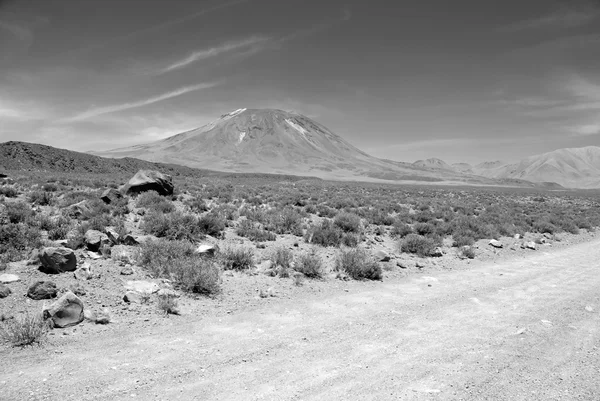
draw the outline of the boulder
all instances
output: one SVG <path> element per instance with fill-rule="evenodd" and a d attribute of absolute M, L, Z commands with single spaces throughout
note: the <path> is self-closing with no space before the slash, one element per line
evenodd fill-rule
<path fill-rule="evenodd" d="M 116 245 L 120 243 L 121 238 L 120 236 L 115 229 L 111 227 L 107 227 L 106 229 L 105 227 L 105 233 L 108 237 L 112 244 Z"/>
<path fill-rule="evenodd" d="M 11 274 L 1 274 L 0 277 L 0 283 L 5 284 L 7 284 L 15 282 L 20 281 L 20 279 L 17 275 Z"/>
<path fill-rule="evenodd" d="M 503 244 L 500 241 L 493 239 L 491 241 L 490 239 L 489 245 L 490 245 L 495 248 L 503 248 Z"/>
<path fill-rule="evenodd" d="M 38 281 L 29 287 L 27 294 L 28 297 L 34 300 L 38 300 L 55 298 L 57 294 L 57 287 L 55 283 L 50 281 Z"/>
<path fill-rule="evenodd" d="M 48 248 L 44 248 L 38 255 L 41 265 L 40 270 L 48 274 L 58 274 L 62 272 L 75 271 L 77 267 L 77 263 L 75 254 L 72 249 L 59 247 L 59 248 L 50 247 Z"/>
<path fill-rule="evenodd" d="M 128 195 L 133 195 L 148 191 L 153 190 L 164 196 L 167 195 L 172 195 L 174 189 L 172 177 L 169 175 L 161 173 L 157 171 L 149 170 L 139 170 L 120 191 Z"/>
<path fill-rule="evenodd" d="M 514 237 L 514 239 L 518 239 L 517 240 L 522 238 L 523 237 L 519 234 L 515 234 Z"/>
<path fill-rule="evenodd" d="M 113 188 L 109 188 L 104 191 L 101 196 L 101 200 L 107 204 L 110 204 L 122 198 L 122 194 L 118 190 Z"/>
<path fill-rule="evenodd" d="M 209 256 L 213 257 L 218 250 L 218 248 L 216 245 L 210 244 L 200 244 L 196 249 L 195 253 L 202 255 Z"/>
<path fill-rule="evenodd" d="M 136 245 L 140 244 L 139 243 L 136 237 L 137 236 L 135 236 L 131 234 L 126 234 L 122 239 L 122 243 L 126 245 L 132 245 L 130 246 Z"/>
<path fill-rule="evenodd" d="M 407 261 L 403 260 L 399 260 L 396 262 L 396 266 L 402 269 L 407 269 L 411 266 L 410 265 Z"/>
<path fill-rule="evenodd" d="M 0 284 L 0 299 L 8 297 L 12 292 L 10 288 L 7 286 L 3 284 Z"/>
<path fill-rule="evenodd" d="M 43 310 L 44 319 L 51 319 L 55 327 L 62 328 L 73 326 L 81 323 L 84 319 L 84 306 L 82 301 L 76 295 L 69 291 L 62 296 L 48 307 Z"/>
<path fill-rule="evenodd" d="M 377 261 L 384 262 L 390 261 L 391 257 L 390 257 L 389 253 L 384 250 L 380 249 L 375 252 L 374 255 Z"/>
<path fill-rule="evenodd" d="M 85 234 L 84 241 L 88 249 L 93 252 L 98 252 L 102 246 L 110 244 L 109 237 L 105 234 L 99 231 L 95 230 L 88 230 Z"/>
<path fill-rule="evenodd" d="M 537 248 L 537 244 L 533 241 L 529 241 L 524 244 L 524 247 L 527 249 L 536 250 Z"/>

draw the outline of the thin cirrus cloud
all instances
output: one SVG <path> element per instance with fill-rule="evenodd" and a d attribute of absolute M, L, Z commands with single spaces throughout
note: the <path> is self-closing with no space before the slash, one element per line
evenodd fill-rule
<path fill-rule="evenodd" d="M 248 38 L 236 41 L 232 41 L 226 42 L 218 46 L 206 49 L 195 51 L 183 58 L 172 62 L 166 67 L 158 70 L 155 74 L 159 75 L 184 68 L 199 61 L 204 60 L 237 50 L 249 48 L 266 44 L 270 39 L 264 36 L 253 36 Z"/>
<path fill-rule="evenodd" d="M 512 32 L 517 32 L 526 30 L 530 30 L 546 28 L 572 28 L 586 25 L 591 22 L 599 16 L 600 12 L 597 8 L 585 8 L 587 9 L 575 10 L 563 10 L 552 13 L 536 18 L 520 21 L 502 28 L 503 31 Z"/>
<path fill-rule="evenodd" d="M 133 102 L 131 102 L 94 108 L 74 116 L 59 120 L 59 122 L 66 123 L 82 121 L 98 116 L 146 106 L 152 104 L 193 92 L 214 87 L 220 84 L 220 82 L 212 82 L 210 83 L 203 83 L 184 87 L 153 97 Z"/>

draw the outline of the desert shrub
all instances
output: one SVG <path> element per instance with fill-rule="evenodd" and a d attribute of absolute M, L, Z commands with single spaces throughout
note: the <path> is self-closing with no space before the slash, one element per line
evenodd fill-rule
<path fill-rule="evenodd" d="M 256 241 L 260 242 L 267 241 L 276 241 L 276 235 L 259 227 L 258 224 L 253 222 L 249 220 L 243 220 L 239 225 L 236 230 L 236 234 L 242 237 L 248 238 L 252 241 Z"/>
<path fill-rule="evenodd" d="M 353 233 L 344 233 L 342 236 L 341 240 L 341 244 L 342 244 L 348 247 L 356 247 L 360 243 L 360 239 L 361 239 L 360 235 Z"/>
<path fill-rule="evenodd" d="M 66 207 L 80 202 L 84 200 L 95 200 L 98 195 L 92 192 L 82 191 L 71 191 L 73 192 L 68 192 L 61 197 L 59 205 L 61 207 Z"/>
<path fill-rule="evenodd" d="M 142 244 L 139 251 L 138 263 L 156 277 L 168 278 L 174 282 L 176 286 L 184 291 L 205 295 L 214 295 L 220 292 L 220 269 L 212 260 L 206 259 L 195 253 L 195 247 L 187 241 L 168 241 L 163 239 Z"/>
<path fill-rule="evenodd" d="M 136 200 L 136 206 L 139 208 L 145 208 L 151 211 L 166 214 L 175 211 L 175 206 L 172 201 L 166 198 L 155 191 L 146 191 L 138 196 Z"/>
<path fill-rule="evenodd" d="M 453 246 L 456 247 L 472 246 L 475 242 L 475 238 L 467 234 L 456 234 L 458 235 L 453 235 Z"/>
<path fill-rule="evenodd" d="M 12 345 L 21 347 L 37 343 L 40 344 L 45 338 L 49 329 L 48 323 L 43 318 L 41 314 L 28 314 L 28 313 L 16 318 L 6 320 L 0 324 L 0 337 L 3 341 Z"/>
<path fill-rule="evenodd" d="M 239 212 L 237 207 L 233 205 L 229 204 L 222 204 L 212 209 L 211 213 L 213 213 L 217 215 L 226 222 L 229 221 L 236 221 L 239 217 Z"/>
<path fill-rule="evenodd" d="M 396 220 L 393 225 L 391 232 L 391 236 L 394 237 L 403 238 L 407 236 L 408 235 L 413 233 L 413 230 L 410 225 L 407 224 L 403 222 Z"/>
<path fill-rule="evenodd" d="M 272 231 L 278 234 L 292 234 L 300 236 L 303 234 L 301 226 L 302 220 L 302 216 L 297 211 L 290 207 L 287 207 L 282 210 L 274 210 L 267 214 L 267 222 L 265 226 L 265 229 Z"/>
<path fill-rule="evenodd" d="M 433 224 L 429 223 L 416 223 L 414 226 L 414 232 L 419 235 L 425 236 L 430 235 L 436 232 L 436 228 Z"/>
<path fill-rule="evenodd" d="M 304 211 L 309 214 L 317 214 L 318 211 L 316 206 L 313 204 L 308 204 L 304 206 Z"/>
<path fill-rule="evenodd" d="M 271 254 L 269 259 L 272 262 L 273 266 L 280 266 L 286 269 L 291 268 L 293 260 L 293 254 L 291 250 L 282 246 L 275 249 Z"/>
<path fill-rule="evenodd" d="M 191 211 L 195 213 L 202 213 L 208 211 L 209 209 L 206 203 L 202 198 L 198 197 L 194 198 L 185 202 L 186 206 L 188 206 L 190 210 Z"/>
<path fill-rule="evenodd" d="M 254 264 L 254 251 L 250 248 L 246 248 L 241 247 L 237 248 L 228 248 L 223 251 L 221 255 L 223 262 L 225 270 L 248 270 L 252 268 Z"/>
<path fill-rule="evenodd" d="M 42 185 L 42 190 L 48 192 L 57 192 L 59 189 L 58 185 L 54 183 L 49 183 Z"/>
<path fill-rule="evenodd" d="M 183 240 L 194 241 L 204 237 L 197 216 L 176 211 L 166 214 L 162 214 L 155 212 L 150 212 L 143 217 L 140 227 L 147 234 L 151 234 L 157 237 L 172 240 Z"/>
<path fill-rule="evenodd" d="M 592 225 L 587 219 L 581 218 L 579 218 L 575 220 L 575 224 L 579 229 L 583 229 L 590 230 L 594 227 Z"/>
<path fill-rule="evenodd" d="M 347 273 L 352 278 L 358 280 L 363 279 L 380 280 L 383 278 L 381 266 L 379 264 L 366 250 L 358 248 L 345 251 L 342 249 L 336 259 L 335 266 L 336 271 L 341 271 Z"/>
<path fill-rule="evenodd" d="M 18 194 L 18 190 L 13 186 L 0 186 L 0 195 L 2 195 L 8 198 L 15 198 Z"/>
<path fill-rule="evenodd" d="M 24 223 L 32 217 L 34 213 L 30 206 L 24 202 L 13 202 L 5 204 L 6 210 L 9 222 L 15 224 L 20 223 Z"/>
<path fill-rule="evenodd" d="M 54 196 L 51 192 L 41 191 L 33 191 L 28 194 L 28 199 L 30 203 L 39 205 L 44 206 L 50 205 L 54 203 Z"/>
<path fill-rule="evenodd" d="M 543 233 L 554 234 L 558 230 L 556 226 L 553 224 L 547 221 L 543 220 L 539 220 L 539 221 L 534 222 L 533 227 L 536 231 L 536 232 Z"/>
<path fill-rule="evenodd" d="M 464 258 L 470 259 L 474 259 L 476 255 L 474 249 L 470 246 L 462 246 L 459 252 L 459 257 Z"/>
<path fill-rule="evenodd" d="M 226 225 L 225 219 L 216 213 L 211 212 L 203 216 L 198 219 L 198 225 L 201 232 L 208 235 L 216 237 L 220 237 L 225 229 Z"/>
<path fill-rule="evenodd" d="M 340 228 L 343 232 L 360 233 L 361 231 L 361 220 L 359 216 L 352 213 L 342 212 L 337 215 L 334 219 L 335 226 Z"/>
<path fill-rule="evenodd" d="M 416 234 L 408 234 L 400 243 L 400 251 L 408 253 L 417 254 L 418 256 L 425 257 L 430 256 L 438 245 L 434 239 L 420 235 Z"/>
<path fill-rule="evenodd" d="M 267 216 L 264 210 L 256 207 L 243 207 L 240 212 L 240 216 L 244 216 L 247 220 L 260 223 L 267 223 Z"/>
<path fill-rule="evenodd" d="M 16 224 L 10 223 L 8 224 L 0 225 L 0 255 L 4 255 L 4 258 L 8 261 L 17 261 L 25 258 L 31 249 L 40 247 L 42 243 L 39 229 L 20 223 Z"/>
<path fill-rule="evenodd" d="M 171 314 L 179 315 L 180 313 L 178 305 L 178 302 L 176 298 L 172 296 L 159 296 L 157 305 L 158 309 L 166 315 Z"/>
<path fill-rule="evenodd" d="M 342 240 L 343 232 L 340 228 L 336 227 L 331 220 L 325 219 L 320 224 L 313 226 L 309 227 L 306 236 L 307 242 L 308 242 L 326 247 L 333 246 L 339 246 Z"/>
<path fill-rule="evenodd" d="M 66 217 L 60 216 L 54 220 L 48 230 L 48 238 L 51 240 L 57 240 L 66 239 L 68 234 L 72 227 L 71 220 Z"/>
<path fill-rule="evenodd" d="M 323 278 L 323 263 L 321 258 L 315 253 L 303 253 L 297 257 L 294 266 L 294 270 L 304 274 L 305 277 L 319 279 Z"/>
<path fill-rule="evenodd" d="M 320 204 L 316 206 L 318 216 L 323 217 L 329 218 L 333 218 L 338 214 L 337 210 L 326 205 Z"/>

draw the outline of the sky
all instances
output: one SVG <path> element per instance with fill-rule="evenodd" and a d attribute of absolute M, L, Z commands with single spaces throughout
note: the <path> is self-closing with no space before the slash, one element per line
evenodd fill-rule
<path fill-rule="evenodd" d="M 377 157 L 409 162 L 433 156 L 451 162 L 511 161 L 565 147 L 600 146 L 600 0 L 196 0 L 0 0 L 0 142 L 13 140 L 40 143 L 78 151 L 105 150 L 158 140 L 208 123 L 223 114 L 239 108 L 274 108 L 294 111 L 311 117 L 359 148 Z"/>

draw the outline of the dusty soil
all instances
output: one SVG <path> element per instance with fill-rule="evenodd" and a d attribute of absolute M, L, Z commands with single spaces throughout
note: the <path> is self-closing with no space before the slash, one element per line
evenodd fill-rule
<path fill-rule="evenodd" d="M 587 242 L 566 246 L 546 247 L 534 252 L 503 253 L 504 257 L 489 257 L 455 266 L 450 272 L 443 265 L 405 275 L 400 271 L 387 272 L 384 282 L 339 281 L 309 282 L 295 292 L 268 298 L 252 298 L 254 302 L 235 307 L 232 301 L 207 301 L 205 313 L 191 313 L 166 318 L 140 314 L 138 319 L 118 320 L 105 327 L 86 323 L 70 329 L 54 330 L 45 346 L 24 349 L 0 348 L 0 399 L 5 400 L 119 400 L 123 399 L 190 400 L 388 400 L 392 399 L 441 400 L 596 400 L 600 398 L 600 352 L 600 239 L 588 238 Z"/>

